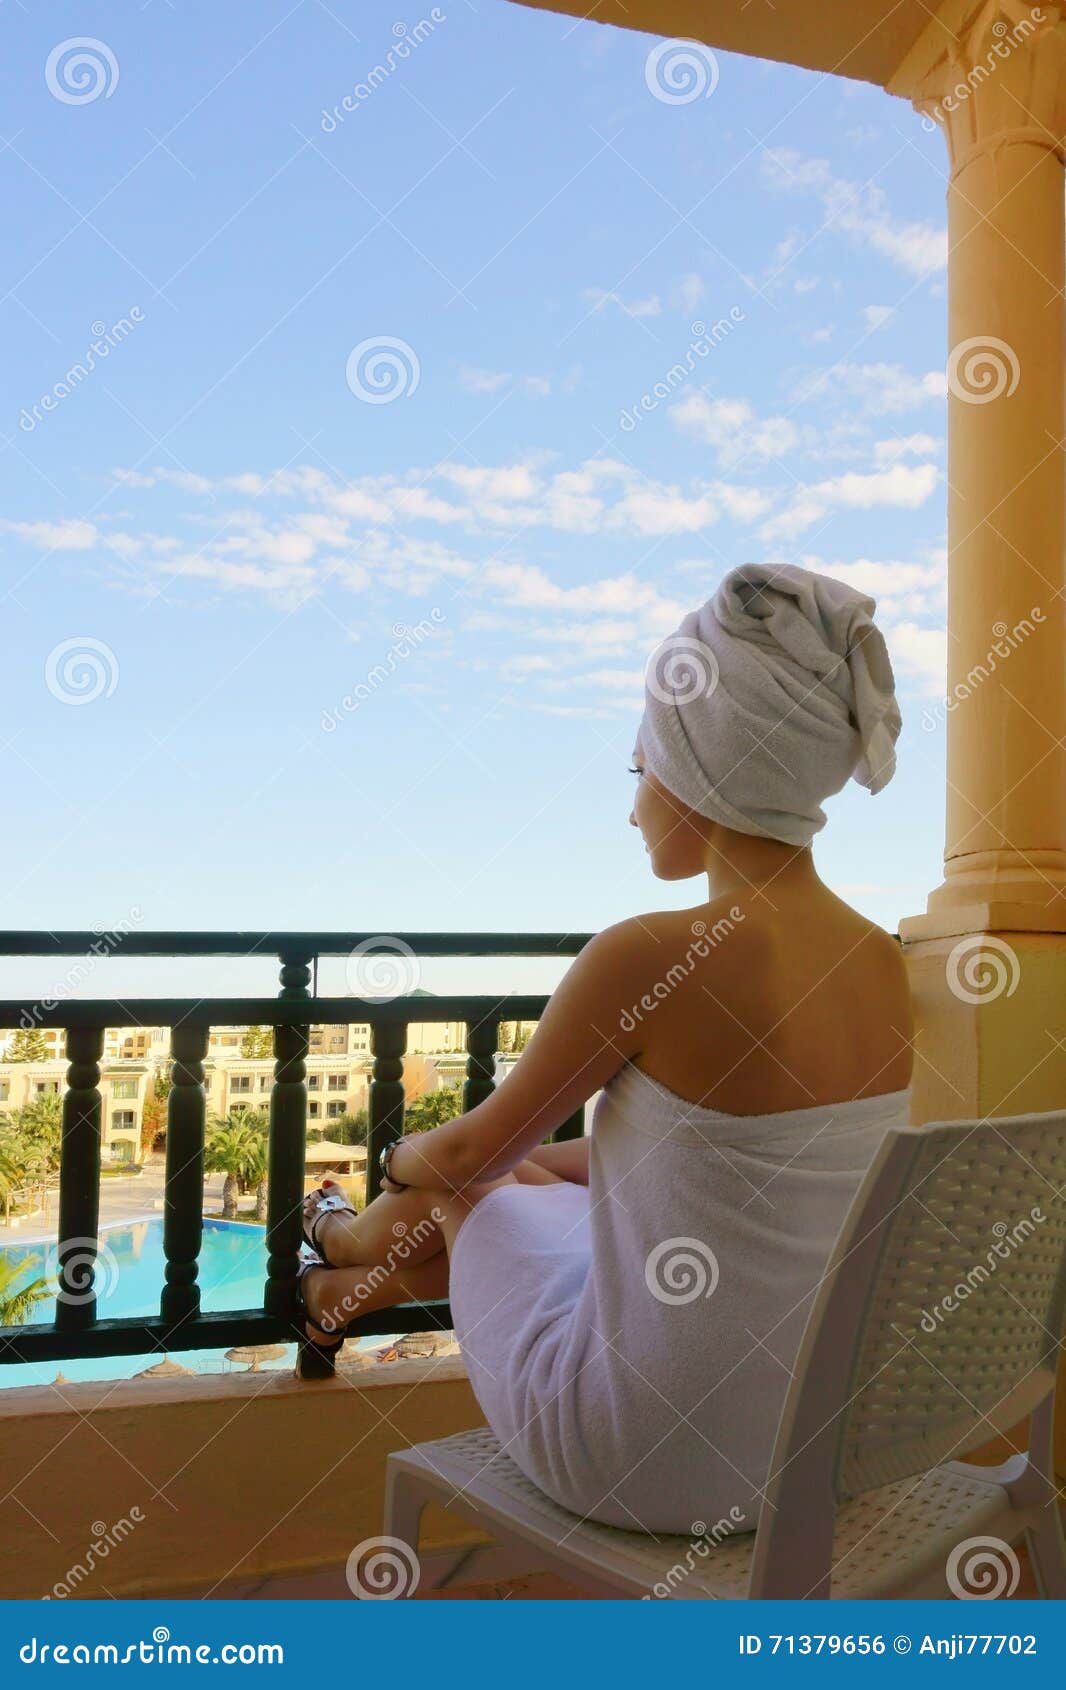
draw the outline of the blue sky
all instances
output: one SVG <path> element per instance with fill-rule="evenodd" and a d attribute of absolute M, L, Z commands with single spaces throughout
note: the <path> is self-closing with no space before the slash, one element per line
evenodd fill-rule
<path fill-rule="evenodd" d="M 834 802 L 816 856 L 829 882 L 886 925 L 920 908 L 939 875 L 943 822 L 944 426 L 944 146 L 908 106 L 866 86 L 721 54 L 695 64 L 698 97 L 666 101 L 653 92 L 655 40 L 487 0 L 437 6 L 156 3 L 5 9 L 2 576 L 9 709 L 4 733 L 6 926 L 88 926 L 136 917 L 142 926 L 593 929 L 639 910 L 692 901 L 699 887 L 655 884 L 628 821 L 631 750 L 648 650 L 738 562 L 773 557 L 835 572 L 876 595 L 896 665 L 905 724 L 897 780 L 876 800 L 854 786 Z M 64 393 L 64 378 L 102 334 L 114 344 Z M 83 82 L 61 45 L 85 36 L 95 43 Z M 657 383 L 686 358 L 693 372 L 652 406 Z M 87 639 L 91 668 L 68 665 Z"/>

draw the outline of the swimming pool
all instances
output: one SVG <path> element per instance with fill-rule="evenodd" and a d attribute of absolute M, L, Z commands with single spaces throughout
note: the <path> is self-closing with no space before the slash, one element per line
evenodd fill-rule
<path fill-rule="evenodd" d="M 112 1223 L 101 1230 L 96 1276 L 97 1304 L 99 1318 L 157 1315 L 165 1270 L 162 1216 Z M 199 1263 L 202 1308 L 207 1312 L 261 1307 L 267 1260 L 264 1227 L 205 1219 Z M 71 1382 L 133 1378 L 162 1358 L 157 1354 L 0 1366 L 0 1388 L 53 1382 L 58 1372 Z M 6 1261 L 37 1263 L 33 1275 L 55 1279 L 55 1239 L 5 1247 L 1 1253 Z M 226 1363 L 223 1350 L 175 1351 L 172 1358 L 198 1374 L 246 1370 L 244 1364 Z M 51 1297 L 35 1306 L 30 1323 L 50 1323 L 55 1317 L 55 1300 Z M 263 1363 L 264 1368 L 291 1368 L 296 1346 L 287 1346 L 285 1358 Z"/>

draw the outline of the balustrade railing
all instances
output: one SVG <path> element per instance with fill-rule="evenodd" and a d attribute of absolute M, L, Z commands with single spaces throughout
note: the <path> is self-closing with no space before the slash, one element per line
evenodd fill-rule
<path fill-rule="evenodd" d="M 281 989 L 277 997 L 31 999 L 0 1001 L 0 1033 L 27 1027 L 64 1029 L 68 1079 L 62 1103 L 55 1322 L 0 1328 L 0 1365 L 293 1341 L 298 1336 L 296 1274 L 302 1230 L 307 1118 L 306 1062 L 311 1025 L 370 1025 L 372 1062 L 368 1104 L 367 1199 L 377 1195 L 379 1151 L 404 1132 L 404 1062 L 410 1023 L 458 1022 L 466 1025 L 465 1110 L 492 1093 L 500 1023 L 539 1019 L 547 1000 L 544 994 L 401 995 L 389 1000 L 317 995 L 317 959 L 371 954 L 378 935 L 339 933 L 138 933 L 125 934 L 111 953 L 130 957 L 277 957 Z M 98 1244 L 101 1159 L 101 1063 L 105 1028 L 169 1028 L 171 1087 L 167 1102 L 163 1245 L 165 1262 L 158 1316 L 101 1318 L 94 1290 Z M 273 1027 L 274 1075 L 270 1095 L 268 1163 L 267 1268 L 261 1307 L 209 1314 L 201 1308 L 198 1266 L 202 1235 L 206 1106 L 204 1066 L 211 1029 L 245 1025 Z M 549 934 L 390 934 L 387 946 L 413 957 L 573 957 L 589 935 Z M 350 1329 L 357 1336 L 450 1327 L 448 1303 L 400 1304 L 359 1318 Z M 81 957 L 92 953 L 98 936 L 84 932 L 0 933 L 0 957 Z M 579 1111 L 557 1131 L 557 1139 L 581 1135 L 584 1117 Z"/>

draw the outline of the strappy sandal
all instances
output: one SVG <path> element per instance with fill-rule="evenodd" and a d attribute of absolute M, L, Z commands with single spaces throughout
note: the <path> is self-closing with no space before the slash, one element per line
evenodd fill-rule
<path fill-rule="evenodd" d="M 333 1266 L 317 1238 L 316 1230 L 320 1221 L 325 1214 L 346 1212 L 354 1216 L 357 1212 L 348 1200 L 339 1184 L 333 1181 L 325 1181 L 322 1186 L 308 1194 L 304 1204 L 315 1198 L 315 1203 L 309 1220 L 305 1217 L 303 1224 L 303 1236 L 308 1247 L 320 1257 L 325 1266 Z"/>
<path fill-rule="evenodd" d="M 303 1290 L 303 1282 L 310 1271 L 330 1266 L 322 1256 L 305 1244 L 299 1252 L 296 1281 L 298 1351 L 296 1361 L 296 1377 L 303 1380 L 329 1378 L 335 1375 L 335 1362 L 344 1343 L 344 1329 L 327 1334 L 309 1314 Z"/>

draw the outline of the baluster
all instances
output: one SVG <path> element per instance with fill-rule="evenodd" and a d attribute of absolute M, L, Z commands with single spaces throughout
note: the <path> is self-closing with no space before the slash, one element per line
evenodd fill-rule
<path fill-rule="evenodd" d="M 552 1136 L 552 1140 L 556 1142 L 575 1139 L 583 1137 L 585 1133 L 585 1110 L 583 1105 L 565 1120 Z"/>
<path fill-rule="evenodd" d="M 274 1027 L 275 1070 L 270 1105 L 268 1209 L 267 1232 L 268 1268 L 264 1304 L 267 1313 L 289 1321 L 295 1316 L 297 1259 L 302 1241 L 302 1212 L 306 1158 L 306 1058 L 309 1042 L 309 1025 Z M 280 1000 L 287 1002 L 309 1001 L 310 957 L 303 955 L 282 953 Z"/>
<path fill-rule="evenodd" d="M 467 1060 L 462 1102 L 465 1114 L 489 1097 L 495 1089 L 495 1056 L 498 1048 L 499 1018 L 490 1018 L 467 1026 L 466 1040 Z"/>
<path fill-rule="evenodd" d="M 376 1197 L 381 1189 L 378 1163 L 382 1148 L 402 1136 L 404 1117 L 403 1061 L 407 1040 L 407 1026 L 403 1024 L 375 1025 L 371 1029 L 371 1046 L 373 1057 L 372 1075 L 369 1090 L 369 1114 L 367 1180 L 367 1202 Z"/>
<path fill-rule="evenodd" d="M 162 1319 L 173 1325 L 199 1315 L 198 1257 L 201 1249 L 204 1172 L 205 1100 L 203 1063 L 208 1044 L 208 1028 L 184 1026 L 171 1030 L 171 1090 L 168 1098 L 163 1246 L 166 1263 L 160 1310 Z"/>
<path fill-rule="evenodd" d="M 103 1050 L 103 1029 L 68 1029 L 66 1047 L 68 1060 L 67 1089 L 63 1101 L 62 1120 L 59 1215 L 57 1328 L 76 1331 L 91 1326 L 96 1321 L 95 1267 L 98 1243 L 101 1105 L 99 1061 Z"/>

